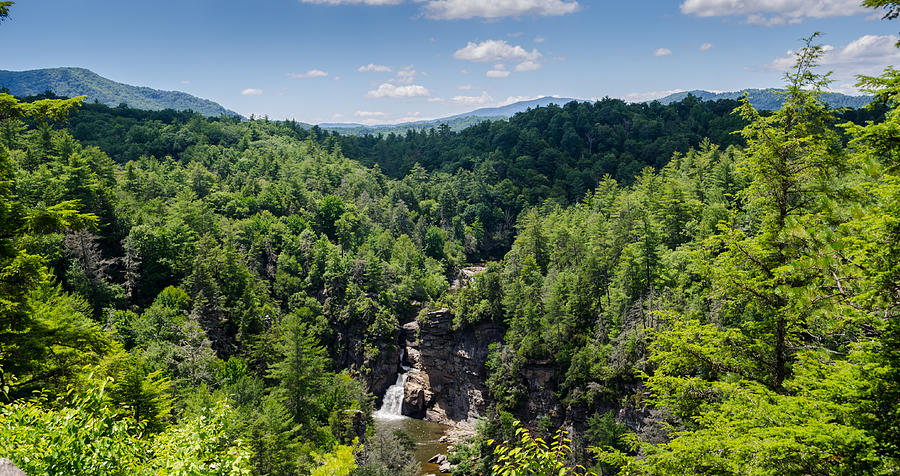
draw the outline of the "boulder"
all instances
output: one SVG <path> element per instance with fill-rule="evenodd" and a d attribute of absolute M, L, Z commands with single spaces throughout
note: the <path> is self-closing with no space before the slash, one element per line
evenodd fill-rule
<path fill-rule="evenodd" d="M 0 476 L 28 476 L 25 472 L 21 470 L 10 460 L 6 458 L 0 458 Z"/>

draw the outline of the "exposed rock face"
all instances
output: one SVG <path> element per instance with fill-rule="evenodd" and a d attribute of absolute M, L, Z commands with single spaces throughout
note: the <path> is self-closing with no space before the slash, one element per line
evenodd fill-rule
<path fill-rule="evenodd" d="M 408 364 L 413 368 L 406 383 L 403 410 L 404 415 L 450 425 L 474 425 L 475 420 L 484 413 L 488 391 L 485 384 L 488 374 L 485 364 L 489 353 L 489 345 L 502 340 L 502 330 L 493 323 L 480 323 L 459 331 L 452 331 L 452 316 L 447 309 L 428 313 L 424 323 L 412 322 L 403 326 L 400 339 L 406 344 Z"/>
<path fill-rule="evenodd" d="M 402 347 L 396 345 L 384 346 L 372 367 L 372 369 L 367 378 L 367 382 L 372 393 L 377 396 L 376 408 L 380 407 L 382 398 L 388 387 L 395 383 L 397 376 L 398 366 L 401 357 Z"/>
<path fill-rule="evenodd" d="M 28 476 L 25 472 L 19 469 L 11 460 L 4 458 L 0 458 L 0 476 Z"/>

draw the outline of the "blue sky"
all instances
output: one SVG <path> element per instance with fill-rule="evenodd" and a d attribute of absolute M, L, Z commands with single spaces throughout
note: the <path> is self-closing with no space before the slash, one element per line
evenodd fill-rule
<path fill-rule="evenodd" d="M 155 2 L 80 0 L 19 0 L 0 29 L 0 69 L 17 70 L 62 66 L 82 66 L 119 82 L 185 92 L 216 101 L 236 112 L 312 122 L 385 123 L 437 117 L 547 95 L 588 99 L 609 96 L 639 101 L 679 90 L 701 89 L 720 90 L 780 86 L 783 69 L 791 63 L 787 52 L 800 46 L 799 39 L 819 30 L 824 33 L 821 42 L 829 46 L 823 66 L 835 72 L 834 90 L 852 92 L 853 73 L 875 73 L 900 59 L 895 44 L 900 22 L 881 21 L 879 13 L 858 7 L 859 0 L 704 0 L 607 2 L 582 0 L 262 0 L 255 2 L 224 0 L 159 0 Z"/>

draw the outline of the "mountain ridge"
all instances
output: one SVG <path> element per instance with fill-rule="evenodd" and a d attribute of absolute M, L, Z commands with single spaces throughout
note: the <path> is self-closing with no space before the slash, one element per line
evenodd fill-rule
<path fill-rule="evenodd" d="M 545 107 L 551 104 L 562 106 L 573 101 L 583 102 L 592 100 L 553 96 L 544 97 L 521 101 L 502 106 L 482 108 L 467 112 L 435 119 L 393 124 L 321 123 L 317 125 L 323 129 L 353 135 L 400 133 L 413 129 L 417 130 L 447 124 L 453 131 L 487 120 L 502 120 L 532 108 Z M 772 110 L 781 108 L 782 98 L 780 94 L 783 90 L 775 88 L 750 88 L 737 91 L 723 92 L 713 92 L 699 89 L 674 93 L 661 98 L 635 102 L 649 103 L 656 102 L 666 105 L 683 100 L 692 95 L 704 101 L 713 101 L 725 99 L 740 100 L 745 93 L 750 95 L 752 104 L 759 110 Z M 872 101 L 872 96 L 854 96 L 832 92 L 823 93 L 824 102 L 835 108 L 862 108 Z"/>
<path fill-rule="evenodd" d="M 762 110 L 772 110 L 781 108 L 783 89 L 777 88 L 748 88 L 737 91 L 715 92 L 699 89 L 674 93 L 658 99 L 650 100 L 645 102 L 657 101 L 664 105 L 683 100 L 690 94 L 704 101 L 712 101 L 724 99 L 739 100 L 747 93 L 750 97 L 751 103 L 756 108 Z M 873 96 L 853 96 L 835 92 L 825 92 L 822 96 L 825 103 L 834 108 L 848 107 L 853 108 L 861 108 L 872 102 Z"/>
<path fill-rule="evenodd" d="M 181 91 L 169 91 L 131 85 L 111 80 L 85 68 L 75 67 L 58 67 L 19 71 L 0 70 L 0 88 L 5 87 L 14 95 L 22 97 L 42 94 L 48 90 L 59 96 L 72 97 L 85 95 L 88 102 L 94 101 L 114 107 L 124 103 L 133 108 L 151 110 L 173 109 L 178 110 L 191 110 L 205 116 L 212 117 L 224 115 L 237 117 L 241 115 L 211 100 L 197 97 Z"/>

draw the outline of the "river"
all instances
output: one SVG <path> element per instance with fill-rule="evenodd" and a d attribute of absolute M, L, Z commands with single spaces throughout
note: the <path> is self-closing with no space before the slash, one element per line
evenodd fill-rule
<path fill-rule="evenodd" d="M 428 462 L 434 455 L 446 453 L 448 445 L 439 441 L 448 427 L 435 423 L 403 416 L 402 411 L 405 384 L 411 367 L 401 365 L 402 372 L 398 373 L 396 382 L 388 388 L 383 398 L 382 406 L 374 413 L 376 430 L 385 430 L 390 431 L 401 430 L 410 436 L 416 444 L 415 455 L 421 466 L 421 474 L 441 474 L 438 469 L 438 465 Z"/>
<path fill-rule="evenodd" d="M 439 441 L 449 427 L 435 423 L 407 417 L 391 418 L 382 418 L 376 417 L 375 422 L 376 430 L 385 429 L 391 431 L 398 429 L 404 431 L 416 442 L 415 455 L 417 459 L 421 464 L 421 474 L 441 474 L 436 464 L 428 463 L 429 459 L 438 454 L 446 453 L 448 445 Z"/>

